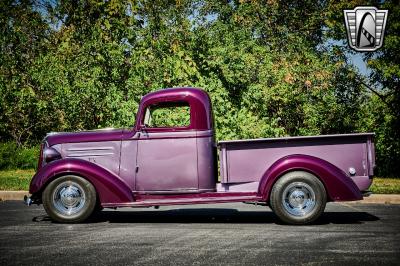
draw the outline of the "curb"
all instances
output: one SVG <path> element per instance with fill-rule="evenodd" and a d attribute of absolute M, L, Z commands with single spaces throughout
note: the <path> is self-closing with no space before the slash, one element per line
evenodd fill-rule
<path fill-rule="evenodd" d="M 354 204 L 352 203 L 374 204 L 400 204 L 400 194 L 373 194 L 368 197 L 364 197 L 364 199 L 359 201 L 355 201 L 347 202 L 346 203 Z"/>
<path fill-rule="evenodd" d="M 354 204 L 400 204 L 400 194 L 373 194 L 372 196 L 366 197 L 362 200 L 358 201 L 353 201 L 347 202 L 345 203 Z M 25 195 L 29 195 L 29 191 L 0 191 L 0 201 L 13 200 L 18 200 L 22 201 Z"/>
<path fill-rule="evenodd" d="M 22 201 L 25 195 L 30 195 L 28 191 L 0 191 L 0 201 L 13 200 L 18 200 Z"/>

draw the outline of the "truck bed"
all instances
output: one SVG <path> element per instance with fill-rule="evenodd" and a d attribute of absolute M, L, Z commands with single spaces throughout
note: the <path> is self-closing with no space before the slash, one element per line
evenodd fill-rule
<path fill-rule="evenodd" d="M 276 161 L 286 156 L 296 154 L 308 155 L 320 158 L 336 166 L 349 176 L 361 191 L 368 189 L 372 182 L 373 171 L 375 164 L 374 157 L 373 133 L 361 133 L 357 134 L 348 134 L 294 137 L 271 138 L 240 140 L 222 141 L 218 142 L 220 161 L 220 170 L 221 182 L 217 188 L 218 191 L 254 191 L 258 186 L 260 179 L 266 170 Z M 351 167 L 355 170 L 355 174 L 350 174 Z"/>

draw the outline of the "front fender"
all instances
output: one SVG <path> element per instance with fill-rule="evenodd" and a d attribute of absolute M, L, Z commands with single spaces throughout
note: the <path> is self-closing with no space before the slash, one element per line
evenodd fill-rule
<path fill-rule="evenodd" d="M 324 185 L 328 195 L 328 199 L 331 201 L 345 201 L 360 200 L 363 198 L 361 193 L 353 180 L 349 177 L 341 170 L 334 165 L 326 161 L 316 157 L 298 154 L 299 155 L 290 155 L 282 158 L 275 162 L 263 175 L 259 185 L 258 194 L 260 196 L 265 200 L 269 200 L 270 191 L 276 180 L 277 180 L 284 174 L 290 171 L 297 170 L 307 171 L 317 176 Z"/>
<path fill-rule="evenodd" d="M 106 169 L 100 166 L 85 160 L 73 158 L 68 158 L 51 162 L 43 167 L 34 175 L 30 184 L 29 192 L 32 194 L 42 191 L 47 184 L 57 177 L 66 174 L 75 174 L 85 178 L 91 182 L 95 188 L 99 197 L 101 204 L 108 203 L 122 203 L 135 201 L 134 200 L 132 192 L 127 183 L 118 176 Z"/>

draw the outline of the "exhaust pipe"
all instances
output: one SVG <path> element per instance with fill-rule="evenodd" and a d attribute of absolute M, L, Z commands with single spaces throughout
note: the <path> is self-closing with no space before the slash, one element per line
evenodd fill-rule
<path fill-rule="evenodd" d="M 31 198 L 26 195 L 24 197 L 24 203 L 28 206 L 32 205 L 33 202 Z"/>

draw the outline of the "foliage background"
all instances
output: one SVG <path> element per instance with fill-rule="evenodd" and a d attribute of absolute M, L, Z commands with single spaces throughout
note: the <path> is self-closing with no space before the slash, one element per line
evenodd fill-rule
<path fill-rule="evenodd" d="M 141 97 L 147 93 L 165 87 L 191 86 L 204 88 L 211 96 L 215 114 L 218 139 L 250 138 L 364 132 L 376 132 L 377 175 L 398 177 L 400 168 L 400 97 L 399 84 L 400 10 L 398 1 L 281 1 L 277 0 L 259 1 L 236 0 L 232 1 L 199 0 L 135 1 L 110 0 L 106 1 L 83 0 L 60 1 L 2 0 L 0 7 L 0 142 L 6 142 L 0 152 L 3 168 L 21 159 L 12 159 L 9 151 L 36 146 L 48 131 L 69 131 L 110 127 L 130 127 L 134 122 L 134 115 Z M 389 10 L 384 47 L 376 52 L 362 54 L 369 67 L 369 73 L 360 73 L 349 60 L 354 52 L 348 48 L 342 10 L 353 8 L 358 5 L 372 5 Z M 37 148 L 33 148 L 23 157 L 36 156 Z"/>

